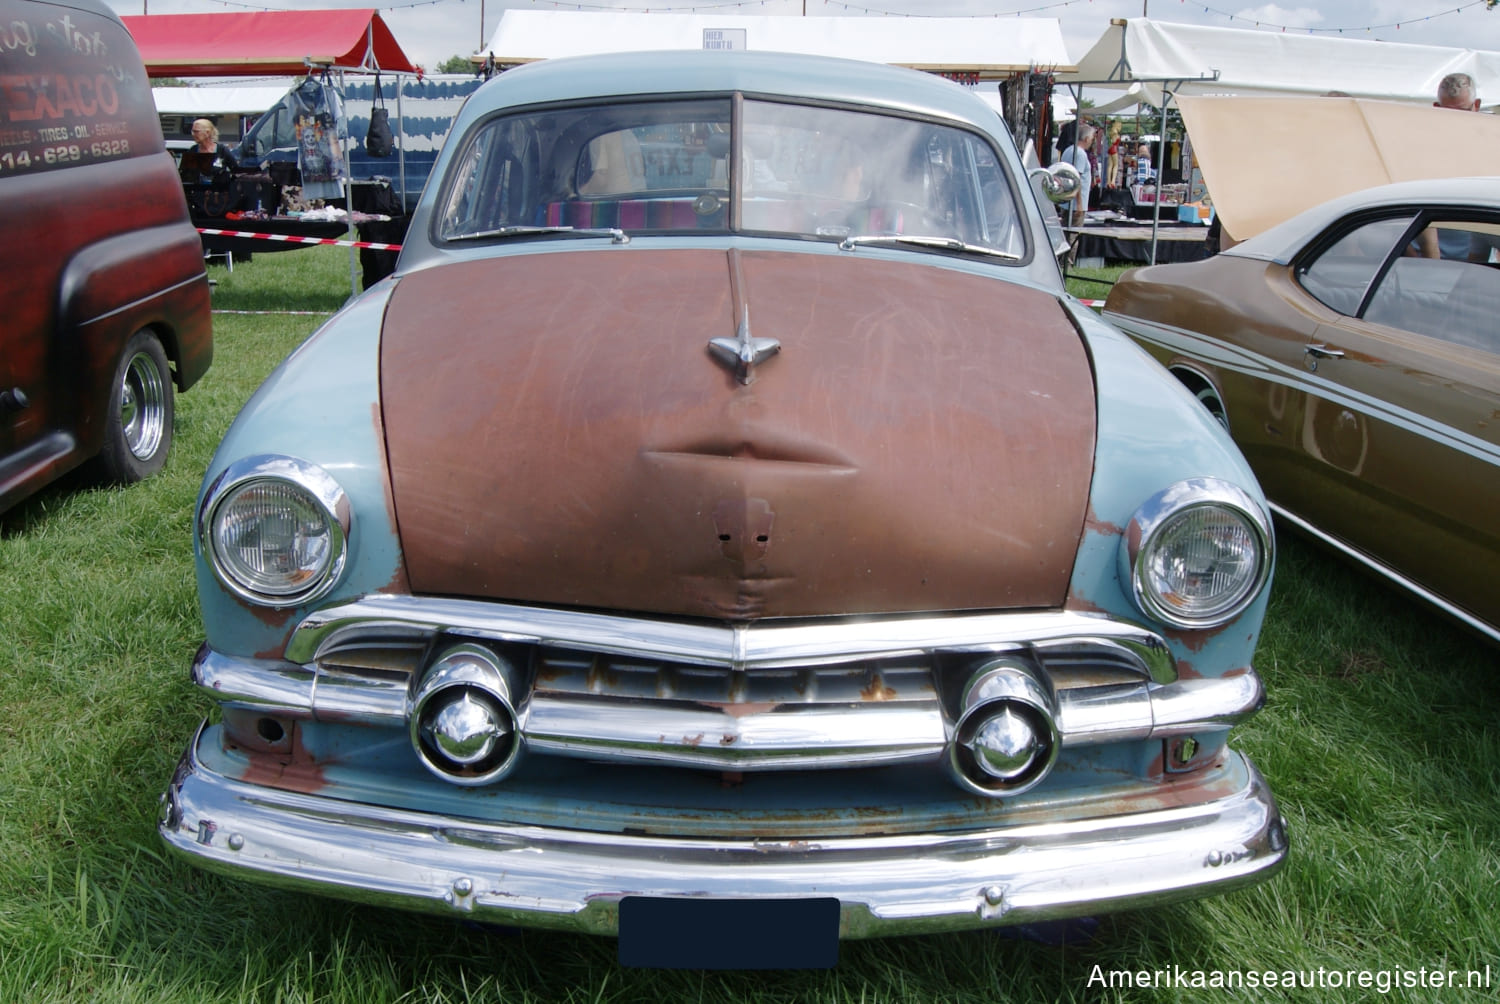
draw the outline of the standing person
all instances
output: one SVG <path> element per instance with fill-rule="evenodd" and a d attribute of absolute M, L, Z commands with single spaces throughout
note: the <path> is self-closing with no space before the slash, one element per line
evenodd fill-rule
<path fill-rule="evenodd" d="M 1458 110 L 1480 111 L 1480 100 L 1477 93 L 1477 87 L 1472 77 L 1468 73 L 1454 72 L 1444 77 L 1439 85 L 1434 106 Z"/>
<path fill-rule="evenodd" d="M 1108 134 L 1109 139 L 1106 183 L 1106 187 L 1113 189 L 1119 186 L 1121 178 L 1122 155 L 1120 134 L 1121 128 L 1119 121 L 1115 120 L 1110 123 Z"/>
<path fill-rule="evenodd" d="M 1065 214 L 1065 223 L 1074 227 L 1082 226 L 1088 199 L 1092 186 L 1092 171 L 1088 149 L 1092 141 L 1095 130 L 1090 124 L 1080 122 L 1078 126 L 1076 140 L 1061 153 L 1059 161 L 1072 165 L 1079 172 L 1082 184 L 1078 195 L 1073 199 L 1061 204 Z"/>
<path fill-rule="evenodd" d="M 1489 261 L 1490 245 L 1488 241 L 1466 231 L 1428 226 L 1419 235 L 1413 246 L 1414 252 L 1424 257 L 1485 262 Z M 1474 79 L 1468 73 L 1454 72 L 1444 77 L 1439 85 L 1434 107 L 1476 112 L 1480 111 L 1480 101 Z"/>
<path fill-rule="evenodd" d="M 227 146 L 219 142 L 219 133 L 213 122 L 205 118 L 199 118 L 192 123 L 191 134 L 197 145 L 191 150 L 185 152 L 179 168 L 184 182 L 191 184 L 220 186 L 227 184 L 229 178 L 239 167 Z"/>
<path fill-rule="evenodd" d="M 1136 153 L 1136 182 L 1142 184 L 1155 178 L 1155 173 L 1152 169 L 1150 148 L 1147 143 L 1143 142 L 1138 145 Z"/>
<path fill-rule="evenodd" d="M 1102 142 L 1103 138 L 1103 130 L 1096 127 L 1093 132 L 1091 141 L 1087 144 L 1090 166 L 1091 186 L 1088 190 L 1086 208 L 1095 209 L 1100 207 L 1100 191 L 1103 174 L 1103 166 L 1108 164 L 1104 158 Z"/>

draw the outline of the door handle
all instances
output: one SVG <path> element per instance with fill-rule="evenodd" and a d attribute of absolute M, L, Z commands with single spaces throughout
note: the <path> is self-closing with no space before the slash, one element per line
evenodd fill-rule
<path fill-rule="evenodd" d="M 1334 359 L 1345 357 L 1345 352 L 1342 350 L 1330 348 L 1321 343 L 1310 343 L 1305 348 L 1305 353 L 1316 358 Z"/>

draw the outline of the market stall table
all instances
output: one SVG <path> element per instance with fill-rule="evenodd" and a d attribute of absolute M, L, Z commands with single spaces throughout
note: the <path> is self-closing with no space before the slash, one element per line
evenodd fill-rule
<path fill-rule="evenodd" d="M 1075 261 L 1092 258 L 1147 263 L 1151 261 L 1152 226 L 1116 221 L 1108 224 L 1065 228 L 1069 242 L 1073 246 Z M 1167 225 L 1164 219 L 1156 234 L 1156 263 L 1196 261 L 1208 256 L 1205 243 L 1207 228 L 1200 226 Z"/>

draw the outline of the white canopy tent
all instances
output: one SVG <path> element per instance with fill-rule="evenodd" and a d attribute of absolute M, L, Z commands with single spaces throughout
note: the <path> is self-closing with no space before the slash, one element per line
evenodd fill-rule
<path fill-rule="evenodd" d="M 158 114 L 198 117 L 217 114 L 258 115 L 278 102 L 295 81 L 269 86 L 193 86 L 153 87 L 152 91 Z"/>
<path fill-rule="evenodd" d="M 500 68 L 541 59 L 608 52 L 714 48 L 793 52 L 859 59 L 936 72 L 977 75 L 979 79 L 997 79 L 1033 68 L 1073 69 L 1056 18 L 861 18 L 538 11 L 506 9 L 487 48 Z"/>
<path fill-rule="evenodd" d="M 1398 181 L 1464 176 L 1484 172 L 1500 161 L 1500 117 L 1414 104 L 1327 97 L 1202 97 L 1178 95 L 1182 115 L 1229 243 L 1250 238 L 1322 202 L 1359 190 Z M 1433 151 L 1463 150 L 1462 156 L 1436 156 Z"/>
<path fill-rule="evenodd" d="M 1457 48 L 1385 42 L 1334 36 L 1206 26 L 1134 18 L 1116 20 L 1071 71 L 1058 73 L 1057 83 L 1136 89 L 1137 99 L 1159 107 L 1164 82 L 1169 93 L 1226 96 L 1320 96 L 1333 92 L 1350 97 L 1432 104 L 1441 78 L 1454 71 L 1468 72 L 1476 79 L 1487 107 L 1500 100 L 1500 53 Z"/>

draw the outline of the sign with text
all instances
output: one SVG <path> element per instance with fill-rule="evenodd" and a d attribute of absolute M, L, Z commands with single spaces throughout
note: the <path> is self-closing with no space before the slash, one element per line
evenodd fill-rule
<path fill-rule="evenodd" d="M 734 28 L 718 29 L 704 28 L 703 33 L 703 41 L 702 48 L 706 50 L 743 50 L 747 48 L 747 33 L 745 28 Z"/>
<path fill-rule="evenodd" d="M 161 146 L 152 94 L 130 37 L 116 21 L 73 8 L 36 5 L 25 7 L 7 0 L 0 0 L 0 175 L 28 173 L 161 151 Z"/>

